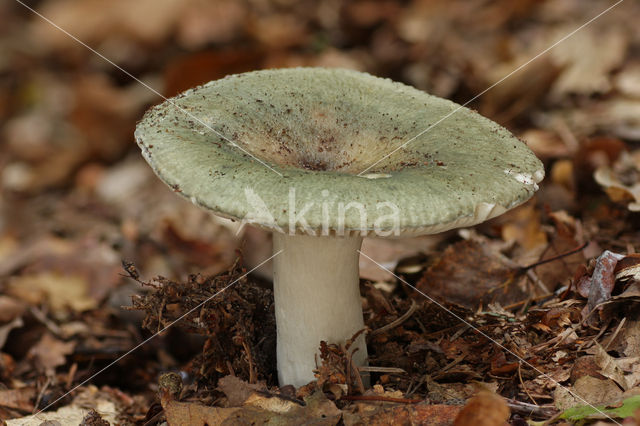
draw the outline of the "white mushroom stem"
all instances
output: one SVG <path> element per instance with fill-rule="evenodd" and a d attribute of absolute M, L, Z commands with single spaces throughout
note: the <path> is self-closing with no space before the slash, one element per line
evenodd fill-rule
<path fill-rule="evenodd" d="M 297 235 L 293 236 L 279 233 L 273 233 L 274 253 L 283 250 L 274 260 L 274 291 L 277 328 L 277 353 L 278 375 L 280 385 L 292 384 L 297 387 L 304 385 L 315 379 L 313 371 L 320 364 L 319 349 L 320 341 L 342 344 L 364 327 L 362 308 L 359 290 L 359 249 L 362 242 L 362 237 L 338 237 Z M 360 335 L 352 347 L 358 349 L 353 356 L 356 366 L 365 365 L 367 354 L 364 336 Z"/>

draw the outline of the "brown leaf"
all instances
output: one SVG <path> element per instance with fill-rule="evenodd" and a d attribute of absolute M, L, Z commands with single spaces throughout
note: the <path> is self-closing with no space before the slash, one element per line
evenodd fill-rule
<path fill-rule="evenodd" d="M 574 251 L 580 244 L 584 238 L 582 234 L 582 226 L 580 221 L 570 216 L 563 211 L 549 213 L 550 220 L 552 219 L 555 229 L 548 248 L 539 260 L 544 260 L 566 252 Z M 574 276 L 576 268 L 583 264 L 585 259 L 582 250 L 556 261 L 543 264 L 539 266 L 535 267 L 535 273 L 549 291 L 555 291 L 558 287 L 570 284 L 570 279 Z"/>
<path fill-rule="evenodd" d="M 522 264 L 531 264 L 538 260 L 539 257 L 548 244 L 547 234 L 542 230 L 540 214 L 540 210 L 532 201 L 510 212 L 509 217 L 509 221 L 503 224 L 501 229 L 502 239 L 508 242 L 515 241 L 521 249 L 517 257 L 517 261 Z"/>
<path fill-rule="evenodd" d="M 434 404 L 418 403 L 420 404 L 395 406 L 377 405 L 370 403 L 355 403 L 345 409 L 343 416 L 345 426 L 358 426 L 362 425 L 381 426 L 388 426 L 415 425 L 426 424 L 434 426 L 449 426 L 461 410 L 460 406 L 456 405 Z"/>
<path fill-rule="evenodd" d="M 615 278 L 622 280 L 633 279 L 640 282 L 640 254 L 634 253 L 626 256 L 622 259 L 618 261 L 614 270 Z"/>
<path fill-rule="evenodd" d="M 163 406 L 167 420 L 170 426 L 187 424 L 197 426 L 225 424 L 312 424 L 320 426 L 327 426 L 336 425 L 340 419 L 341 413 L 332 402 L 327 399 L 319 390 L 305 399 L 306 405 L 302 406 L 294 402 L 275 397 L 269 397 L 253 394 L 250 401 L 242 407 L 232 408 L 211 407 L 195 403 L 188 403 L 171 400 L 163 400 Z"/>
<path fill-rule="evenodd" d="M 528 67 L 523 68 L 521 73 L 517 73 L 496 86 L 481 98 L 482 105 L 480 109 L 481 113 L 500 123 L 505 123 L 515 118 L 529 109 L 548 93 L 549 89 L 560 72 L 560 68 L 547 58 L 539 58 L 542 60 L 531 63 Z M 518 57 L 511 63 L 506 63 L 493 67 L 490 72 L 490 85 L 502 79 L 516 68 L 515 62 L 519 62 L 523 59 Z"/>
<path fill-rule="evenodd" d="M 249 33 L 259 42 L 270 48 L 281 48 L 298 46 L 306 44 L 309 37 L 308 28 L 302 20 L 295 16 L 283 13 L 283 14 L 262 15 L 257 19 L 251 19 L 251 24 L 248 28 Z"/>
<path fill-rule="evenodd" d="M 439 300 L 459 305 L 473 310 L 479 305 L 497 302 L 504 306 L 524 299 L 528 297 L 513 281 L 517 270 L 512 266 L 507 264 L 498 257 L 484 244 L 471 240 L 467 240 L 450 245 L 438 260 L 426 270 L 422 277 L 416 285 L 419 290 Z"/>
<path fill-rule="evenodd" d="M 25 304 L 16 299 L 4 295 L 0 295 L 0 324 L 3 324 L 9 322 L 22 315 L 26 308 Z M 2 346 L 0 343 L 0 347 Z"/>
<path fill-rule="evenodd" d="M 623 202 L 628 204 L 628 209 L 632 211 L 640 211 L 640 151 L 635 151 L 632 153 L 623 152 L 613 166 L 603 165 L 597 168 L 594 174 L 595 181 L 602 186 L 611 200 L 615 202 Z"/>
<path fill-rule="evenodd" d="M 610 298 L 615 282 L 614 271 L 617 261 L 624 256 L 605 250 L 597 259 L 595 268 L 591 277 L 586 315 L 590 314 L 596 306 Z"/>
<path fill-rule="evenodd" d="M 79 394 L 74 399 L 72 404 L 62 407 L 55 411 L 51 411 L 43 412 L 12 420 L 10 424 L 23 425 L 79 425 L 88 423 L 82 423 L 87 417 L 88 412 L 87 408 L 91 407 L 100 414 L 101 421 L 110 424 L 117 424 L 116 417 L 120 412 L 116 407 L 116 403 L 110 395 L 100 391 L 92 385 L 78 390 Z M 35 389 L 31 389 L 34 394 L 33 398 L 37 397 Z M 93 425 L 101 425 L 105 423 L 93 423 Z M 98 417 L 93 416 L 96 421 L 100 421 Z M 119 404 L 119 408 L 123 407 Z"/>
<path fill-rule="evenodd" d="M 186 7 L 178 22 L 177 37 L 181 45 L 191 49 L 210 43 L 222 43 L 230 41 L 242 33 L 247 17 L 247 6 L 242 2 L 231 2 L 223 0 L 214 1 L 210 0 L 198 0 L 190 2 L 190 7 Z M 234 70 L 229 70 L 228 74 L 233 74 Z M 211 24 L 215 19 L 215 25 Z"/>
<path fill-rule="evenodd" d="M 229 407 L 234 407 L 242 405 L 249 397 L 253 393 L 257 390 L 266 390 L 266 386 L 257 384 L 250 384 L 235 376 L 228 375 L 219 379 L 218 384 L 218 388 L 226 395 Z"/>
<path fill-rule="evenodd" d="M 0 390 L 0 406 L 15 409 L 26 412 L 31 412 L 34 408 L 33 403 L 37 395 L 36 389 L 32 387 L 26 387 L 22 388 Z"/>
<path fill-rule="evenodd" d="M 503 426 L 509 418 L 510 410 L 504 399 L 498 395 L 487 390 L 482 390 L 470 399 L 454 421 L 454 426 Z"/>
<path fill-rule="evenodd" d="M 424 236 L 408 239 L 364 239 L 361 250 L 366 256 L 361 256 L 360 261 L 360 277 L 375 281 L 394 281 L 393 275 L 365 258 L 367 256 L 376 260 L 393 272 L 399 260 L 415 255 L 422 252 L 429 252 L 435 249 L 437 244 L 444 238 L 437 235 L 435 236 Z"/>
<path fill-rule="evenodd" d="M 614 381 L 624 390 L 629 390 L 630 387 L 622 370 L 618 365 L 616 360 L 603 349 L 600 345 L 596 344 L 596 351 L 594 360 L 601 370 L 602 375 Z"/>
<path fill-rule="evenodd" d="M 99 0 L 88 0 L 77 5 L 72 1 L 65 0 L 61 1 L 46 1 L 40 8 L 41 13 L 86 43 L 93 44 L 100 42 L 116 34 L 120 36 L 151 43 L 163 41 L 173 29 L 173 24 L 185 5 L 168 0 L 144 0 L 133 4 L 124 0 L 117 0 L 110 3 L 107 7 Z M 33 34 L 44 46 L 59 49 L 78 46 L 75 41 L 45 21 L 37 19 L 33 24 Z"/>
<path fill-rule="evenodd" d="M 536 129 L 530 129 L 521 134 L 520 137 L 525 141 L 527 145 L 538 157 L 543 159 L 560 158 L 566 158 L 571 154 L 570 149 L 560 136 L 554 132 L 548 130 Z"/>
<path fill-rule="evenodd" d="M 592 355 L 587 355 L 581 357 L 577 359 L 571 369 L 570 376 L 570 381 L 573 385 L 579 379 L 584 376 L 590 376 L 599 379 L 606 379 L 600 372 L 600 368 Z"/>
<path fill-rule="evenodd" d="M 174 96 L 181 92 L 197 85 L 221 78 L 229 74 L 244 72 L 257 68 L 264 55 L 261 51 L 236 49 L 226 50 L 215 49 L 209 51 L 199 52 L 175 59 L 168 64 L 164 75 L 166 97 Z"/>
<path fill-rule="evenodd" d="M 89 286 L 90 284 L 86 278 L 77 274 L 63 274 L 52 272 L 43 272 L 38 274 L 26 275 L 13 278 L 9 283 L 7 291 L 10 294 L 29 303 L 36 305 L 46 301 L 54 312 L 56 314 L 63 314 L 69 307 L 75 311 L 80 312 L 96 308 L 98 300 L 89 295 Z"/>
<path fill-rule="evenodd" d="M 0 349 L 3 348 L 12 329 L 23 327 L 24 323 L 21 317 L 16 317 L 11 321 L 5 324 L 0 325 Z"/>
<path fill-rule="evenodd" d="M 568 388 L 561 386 L 556 387 L 554 394 L 554 404 L 558 409 L 563 410 L 576 406 L 588 404 L 597 405 L 613 402 L 617 400 L 623 393 L 613 380 L 607 379 L 599 379 L 588 375 L 579 378 L 572 387 L 571 391 L 580 397 L 577 397 L 571 394 Z"/>
<path fill-rule="evenodd" d="M 624 30 L 616 26 L 600 26 L 596 25 L 585 28 L 560 44 L 550 52 L 552 62 L 559 67 L 564 67 L 563 71 L 553 86 L 552 93 L 556 95 L 565 95 L 569 93 L 591 94 L 596 93 L 604 93 L 610 90 L 611 86 L 609 73 L 623 62 L 629 40 Z M 573 22 L 565 27 L 557 28 L 557 32 L 547 32 L 553 39 L 559 34 L 565 35 L 570 32 L 569 27 L 573 28 Z M 586 50 L 585 46 L 590 46 Z"/>
<path fill-rule="evenodd" d="M 640 320 L 633 320 L 628 322 L 619 335 L 616 341 L 620 347 L 620 351 L 628 357 L 640 357 Z"/>
<path fill-rule="evenodd" d="M 66 355 L 72 354 L 77 342 L 64 342 L 53 337 L 50 333 L 45 333 L 38 343 L 29 350 L 28 356 L 35 361 L 36 365 L 48 373 L 50 373 L 57 367 L 66 363 Z"/>

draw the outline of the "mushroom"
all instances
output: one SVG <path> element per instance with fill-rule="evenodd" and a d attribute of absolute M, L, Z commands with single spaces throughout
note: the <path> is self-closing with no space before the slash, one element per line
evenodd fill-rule
<path fill-rule="evenodd" d="M 499 215 L 531 198 L 544 174 L 543 165 L 527 147 L 507 130 L 467 108 L 393 81 L 350 70 L 315 68 L 297 68 L 251 72 L 226 77 L 187 91 L 149 110 L 137 127 L 135 136 L 145 158 L 158 176 L 176 192 L 216 214 L 273 231 L 275 312 L 277 325 L 277 356 L 279 384 L 303 385 L 314 379 L 320 341 L 343 343 L 364 328 L 359 282 L 359 250 L 363 237 L 405 237 L 436 233 L 455 228 L 474 225 Z M 362 334 L 353 342 L 353 360 L 359 366 L 366 364 L 367 350 Z"/>

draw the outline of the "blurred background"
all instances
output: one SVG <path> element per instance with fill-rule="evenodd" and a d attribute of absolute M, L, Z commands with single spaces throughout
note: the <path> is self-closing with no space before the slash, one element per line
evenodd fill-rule
<path fill-rule="evenodd" d="M 120 282 L 117 272 L 121 256 L 135 262 L 142 273 L 175 277 L 190 272 L 217 272 L 228 266 L 238 242 L 234 229 L 225 228 L 163 187 L 143 162 L 133 139 L 133 128 L 147 108 L 163 99 L 16 1 L 8 0 L 0 4 L 0 198 L 0 273 L 6 286 L 8 276 L 53 254 L 70 260 L 58 273 L 67 274 L 84 263 L 91 264 L 83 274 L 92 274 L 91 294 L 105 294 Z M 317 66 L 352 68 L 407 83 L 427 92 L 464 103 L 614 3 L 610 1 L 493 1 L 383 0 L 379 1 L 207 0 L 112 0 L 43 0 L 24 3 L 168 98 L 194 85 L 235 73 L 263 68 Z M 589 157 L 584 147 L 597 141 L 597 162 L 611 161 L 640 138 L 640 34 L 637 27 L 640 5 L 635 1 L 625 1 L 470 104 L 475 109 L 517 133 L 546 163 L 551 178 L 540 195 L 554 210 L 576 208 L 575 184 L 591 186 L 592 158 L 579 158 L 579 171 L 574 168 L 576 154 Z M 269 250 L 260 253 L 248 252 L 249 262 L 260 261 Z"/>
<path fill-rule="evenodd" d="M 613 4 L 598 0 L 463 0 L 322 0 L 135 0 L 23 0 L 25 4 L 115 63 L 115 67 L 15 0 L 0 2 L 0 293 L 7 295 L 0 303 L 20 303 L 46 310 L 46 316 L 68 320 L 105 304 L 117 310 L 139 286 L 122 276 L 121 258 L 134 262 L 144 280 L 159 275 L 177 279 L 191 273 L 213 274 L 228 269 L 242 247 L 249 266 L 269 256 L 268 239 L 257 230 L 237 235 L 235 226 L 220 222 L 175 195 L 155 177 L 142 158 L 133 138 L 133 129 L 145 110 L 163 99 L 120 70 L 119 66 L 168 98 L 196 85 L 234 73 L 265 68 L 315 66 L 352 68 L 396 80 L 463 104 Z M 468 105 L 521 136 L 545 163 L 548 176 L 535 200 L 510 215 L 516 226 L 494 221 L 484 229 L 491 235 L 516 243 L 522 264 L 537 260 L 549 244 L 548 212 L 565 211 L 608 242 L 609 247 L 623 250 L 637 243 L 637 231 L 628 232 L 625 223 L 638 222 L 634 215 L 640 157 L 632 155 L 640 139 L 640 3 L 626 0 Z M 371 256 L 392 266 L 398 258 L 431 248 L 438 240 L 420 239 L 415 241 L 366 243 Z M 37 339 L 24 333 L 13 336 L 10 354 L 20 360 Z M 596 183 L 592 173 L 602 166 L 612 172 Z M 362 275 L 377 280 L 385 277 L 364 265 Z M 625 151 L 630 153 L 623 166 L 615 166 Z M 113 349 L 131 347 L 126 338 Z"/>

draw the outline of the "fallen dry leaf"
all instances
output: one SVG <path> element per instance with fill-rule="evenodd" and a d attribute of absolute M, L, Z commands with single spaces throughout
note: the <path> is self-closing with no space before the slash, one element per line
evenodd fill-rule
<path fill-rule="evenodd" d="M 600 367 L 600 374 L 612 380 L 625 391 L 631 389 L 623 371 L 619 366 L 616 359 L 607 353 L 600 345 L 596 344 L 596 350 L 594 358 L 595 363 Z"/>
<path fill-rule="evenodd" d="M 640 320 L 632 320 L 627 322 L 626 326 L 624 327 L 616 340 L 619 342 L 620 350 L 625 355 L 628 357 L 640 357 Z"/>
<path fill-rule="evenodd" d="M 25 324 L 21 317 L 16 317 L 11 321 L 7 323 L 0 325 L 0 348 L 1 350 L 4 346 L 11 330 L 22 327 Z"/>
<path fill-rule="evenodd" d="M 0 324 L 3 324 L 9 322 L 22 315 L 26 309 L 25 304 L 20 301 L 5 295 L 0 295 Z"/>
<path fill-rule="evenodd" d="M 520 136 L 526 143 L 527 145 L 539 158 L 548 159 L 568 157 L 573 149 L 573 147 L 569 147 L 565 141 L 556 133 L 548 130 L 537 129 L 533 128 L 523 132 Z"/>
<path fill-rule="evenodd" d="M 519 246 L 519 253 L 514 256 L 519 264 L 531 264 L 538 260 L 541 255 L 548 244 L 548 239 L 546 234 L 542 229 L 540 214 L 539 210 L 534 203 L 527 203 L 518 209 L 514 209 L 509 218 L 509 222 L 502 225 L 501 233 L 502 237 L 505 242 L 516 242 Z"/>
<path fill-rule="evenodd" d="M 631 61 L 625 65 L 621 71 L 617 73 L 614 82 L 616 89 L 626 96 L 637 98 L 640 98 L 640 63 L 636 61 Z"/>
<path fill-rule="evenodd" d="M 170 34 L 176 21 L 185 5 L 168 0 L 146 0 L 138 2 L 134 5 L 124 0 L 116 0 L 106 8 L 100 0 L 89 0 L 76 5 L 73 1 L 47 1 L 39 7 L 41 13 L 86 43 L 94 44 L 114 35 L 125 36 L 137 41 L 153 43 L 160 42 Z M 34 20 L 32 29 L 34 37 L 50 48 L 60 49 L 77 47 L 77 43 L 44 20 Z"/>
<path fill-rule="evenodd" d="M 636 281 L 640 281 L 640 254 L 633 253 L 626 256 L 622 259 L 617 262 L 616 267 L 614 271 L 616 279 L 624 281 L 632 279 Z"/>
<path fill-rule="evenodd" d="M 31 412 L 34 408 L 34 402 L 37 395 L 37 390 L 32 387 L 23 387 L 21 388 L 0 390 L 0 406 L 19 410 L 23 412 Z"/>
<path fill-rule="evenodd" d="M 494 393 L 487 390 L 481 390 L 472 398 L 465 405 L 456 418 L 453 424 L 455 426 L 504 426 L 510 415 L 510 410 L 504 398 Z"/>
<path fill-rule="evenodd" d="M 52 375 L 55 368 L 65 364 L 66 360 L 66 355 L 72 354 L 77 342 L 72 341 L 64 342 L 55 338 L 47 331 L 42 337 L 38 343 L 30 349 L 28 355 L 35 363 L 38 368 L 48 373 L 46 375 Z"/>
<path fill-rule="evenodd" d="M 626 203 L 630 211 L 640 211 L 640 151 L 636 151 L 630 154 L 626 152 L 622 152 L 616 163 L 611 167 L 604 165 L 598 167 L 594 173 L 594 180 L 603 187 L 611 200 L 615 202 L 622 202 Z"/>
<path fill-rule="evenodd" d="M 585 278 L 588 284 L 582 284 L 588 286 L 589 290 L 588 303 L 584 313 L 585 317 L 589 315 L 598 305 L 606 301 L 611 297 L 611 293 L 614 287 L 615 281 L 614 271 L 617 261 L 623 258 L 624 256 L 605 250 L 598 258 L 593 273 L 590 278 Z"/>
<path fill-rule="evenodd" d="M 431 426 L 450 426 L 462 408 L 458 405 L 433 404 L 423 403 L 408 405 L 403 405 L 384 403 L 371 403 L 373 402 L 362 403 L 358 402 L 347 407 L 343 413 L 343 419 L 345 426 L 359 426 L 363 425 L 380 426 L 389 426 L 416 425 L 427 424 Z"/>
<path fill-rule="evenodd" d="M 7 290 L 7 293 L 28 303 L 35 305 L 43 303 L 48 303 L 52 310 L 59 315 L 63 315 L 69 307 L 75 311 L 80 312 L 92 309 L 96 307 L 98 301 L 89 295 L 89 283 L 85 276 L 72 275 L 68 275 L 52 272 L 42 272 L 37 274 L 15 277 L 10 280 Z"/>
<path fill-rule="evenodd" d="M 445 249 L 440 258 L 426 270 L 416 286 L 421 291 L 438 300 L 459 305 L 471 309 L 490 303 L 499 303 L 504 306 L 526 299 L 529 295 L 514 282 L 517 270 L 513 265 L 508 265 L 485 245 L 471 239 L 453 244 Z M 421 294 L 416 296 L 422 298 Z"/>
<path fill-rule="evenodd" d="M 218 387 L 227 397 L 229 407 L 237 407 L 242 405 L 255 391 L 260 390 L 266 391 L 266 385 L 250 384 L 235 376 L 228 375 L 219 379 L 218 382 Z"/>
<path fill-rule="evenodd" d="M 110 422 L 110 424 L 117 424 L 116 416 L 117 416 L 116 406 L 113 402 L 102 399 L 93 402 L 93 409 L 82 406 L 75 403 L 61 408 L 52 412 L 45 412 L 28 416 L 21 418 L 6 420 L 8 426 L 55 425 L 80 425 L 88 414 L 94 409 L 99 412 L 103 420 Z"/>
<path fill-rule="evenodd" d="M 424 236 L 410 239 L 410 241 L 389 239 L 378 239 L 370 238 L 364 239 L 361 250 L 366 256 L 360 257 L 360 277 L 374 281 L 394 281 L 393 275 L 367 259 L 367 256 L 376 260 L 388 269 L 394 272 L 399 260 L 410 257 L 422 252 L 429 252 L 434 250 L 436 246 L 443 238 L 440 234 L 435 236 Z"/>
<path fill-rule="evenodd" d="M 562 386 L 557 386 L 553 394 L 554 400 L 554 405 L 560 410 L 564 410 L 576 406 L 588 404 L 596 405 L 614 403 L 620 398 L 623 393 L 613 380 L 607 379 L 600 379 L 587 375 L 581 377 L 569 388 Z"/>
<path fill-rule="evenodd" d="M 322 392 L 318 391 L 304 399 L 307 404 L 303 406 L 293 401 L 281 399 L 275 396 L 271 397 L 255 394 L 250 397 L 251 401 L 242 407 L 226 408 L 205 406 L 197 403 L 189 403 L 163 399 L 163 406 L 167 420 L 170 426 L 177 425 L 187 425 L 199 426 L 228 423 L 226 424 L 312 424 L 320 426 L 329 426 L 336 425 L 340 419 L 341 413 L 332 402 L 327 399 Z"/>
<path fill-rule="evenodd" d="M 598 93 L 605 93 L 611 89 L 610 72 L 621 64 L 624 59 L 629 40 L 625 32 L 619 28 L 610 26 L 596 26 L 588 26 L 554 48 L 550 53 L 553 62 L 563 70 L 553 87 L 552 92 L 557 96 L 573 93 L 587 94 Z M 556 33 L 549 33 L 552 39 L 558 39 L 574 29 L 572 24 L 558 28 Z"/>

